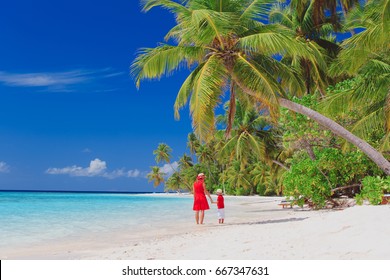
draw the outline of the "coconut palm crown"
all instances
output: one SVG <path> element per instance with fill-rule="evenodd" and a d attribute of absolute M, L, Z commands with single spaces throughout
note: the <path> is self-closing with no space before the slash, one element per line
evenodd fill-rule
<path fill-rule="evenodd" d="M 271 116 L 275 118 L 278 113 L 278 97 L 285 96 L 287 88 L 298 94 L 304 91 L 303 83 L 294 69 L 281 63 L 274 55 L 287 55 L 295 60 L 304 57 L 324 67 L 325 63 L 320 53 L 306 47 L 306 40 L 294 38 L 289 29 L 277 24 L 265 24 L 261 22 L 266 20 L 273 1 L 263 0 L 252 1 L 244 0 L 195 0 L 189 1 L 147 0 L 142 3 L 145 12 L 156 6 L 161 6 L 171 11 L 176 16 L 176 24 L 165 36 L 166 41 L 174 41 L 174 45 L 162 44 L 155 48 L 146 48 L 142 49 L 132 66 L 131 71 L 139 85 L 142 79 L 158 78 L 184 66 L 188 67 L 191 72 L 183 84 L 179 92 L 174 106 L 175 110 L 175 116 L 179 119 L 179 109 L 185 106 L 188 102 L 193 121 L 194 131 L 201 140 L 208 140 L 215 123 L 214 108 L 218 106 L 224 93 L 230 92 L 231 115 L 230 120 L 234 118 L 235 104 L 234 99 L 241 96 L 235 92 L 244 90 L 252 95 L 253 103 L 267 108 Z M 230 122 L 227 129 L 231 128 Z"/>

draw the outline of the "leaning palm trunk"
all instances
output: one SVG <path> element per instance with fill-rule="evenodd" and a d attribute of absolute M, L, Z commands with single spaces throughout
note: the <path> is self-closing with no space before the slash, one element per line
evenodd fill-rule
<path fill-rule="evenodd" d="M 274 57 L 275 54 L 283 54 L 288 58 L 308 60 L 317 74 L 326 73 L 326 59 L 320 50 L 308 40 L 297 40 L 295 35 L 278 24 L 260 24 L 259 19 L 268 19 L 269 1 L 257 0 L 246 1 L 228 0 L 221 1 L 209 0 L 143 0 L 145 12 L 157 6 L 166 8 L 176 15 L 176 25 L 168 32 L 166 39 L 176 41 L 177 45 L 164 44 L 153 49 L 147 48 L 142 50 L 132 65 L 131 73 L 135 76 L 137 87 L 142 79 L 159 78 L 163 75 L 169 74 L 186 64 L 192 70 L 180 89 L 174 106 L 176 118 L 179 118 L 179 110 L 188 104 L 193 123 L 193 128 L 199 139 L 208 141 L 212 136 L 215 123 L 215 109 L 228 84 L 236 85 L 263 105 L 268 107 L 271 118 L 277 119 L 279 106 L 304 114 L 359 148 L 383 170 L 386 174 L 390 175 L 390 163 L 377 151 L 365 142 L 331 120 L 310 109 L 282 98 L 286 92 L 302 93 L 304 88 L 302 81 L 295 71 Z M 322 1 L 317 1 L 314 10 L 320 13 Z M 389 0 L 385 0 L 386 6 Z"/>
<path fill-rule="evenodd" d="M 289 100 L 283 98 L 279 98 L 279 104 L 283 107 L 295 112 L 302 114 L 309 117 L 314 120 L 321 125 L 325 127 L 334 133 L 360 149 L 364 153 L 384 171 L 388 175 L 390 175 L 390 162 L 379 152 L 366 142 L 353 134 L 343 127 L 334 121 L 326 117 L 315 111 L 300 104 L 295 103 Z"/>

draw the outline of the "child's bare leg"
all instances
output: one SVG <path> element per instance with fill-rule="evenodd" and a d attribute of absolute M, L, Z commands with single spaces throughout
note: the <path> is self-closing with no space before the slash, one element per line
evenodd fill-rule
<path fill-rule="evenodd" d="M 223 224 L 224 223 L 224 219 L 221 219 L 221 223 Z"/>

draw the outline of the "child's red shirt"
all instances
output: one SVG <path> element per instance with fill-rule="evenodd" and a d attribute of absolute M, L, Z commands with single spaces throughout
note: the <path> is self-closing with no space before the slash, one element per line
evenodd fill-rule
<path fill-rule="evenodd" d="M 218 195 L 217 200 L 217 205 L 218 209 L 220 209 L 224 208 L 224 197 L 222 195 Z"/>

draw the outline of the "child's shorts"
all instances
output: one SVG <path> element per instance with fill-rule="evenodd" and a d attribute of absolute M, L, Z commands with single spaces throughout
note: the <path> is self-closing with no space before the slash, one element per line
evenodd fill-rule
<path fill-rule="evenodd" d="M 218 219 L 225 219 L 225 213 L 224 208 L 220 208 L 222 209 L 217 209 L 217 213 Z"/>

